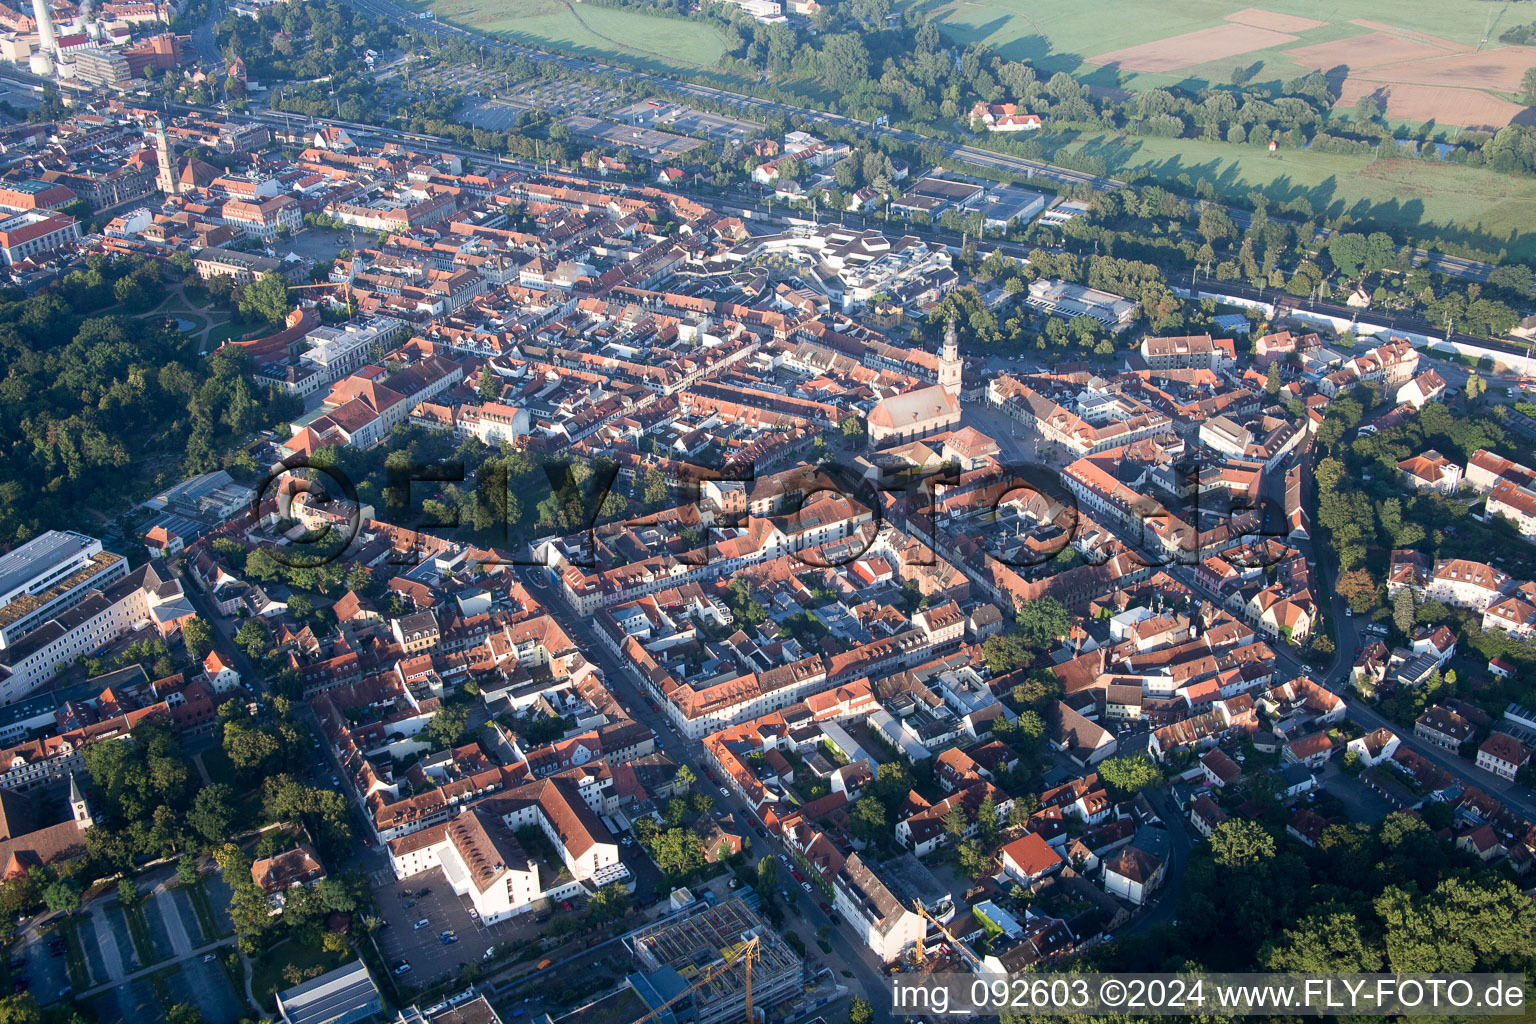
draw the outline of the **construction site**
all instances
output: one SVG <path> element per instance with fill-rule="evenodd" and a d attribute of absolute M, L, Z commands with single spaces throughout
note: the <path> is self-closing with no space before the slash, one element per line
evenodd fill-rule
<path fill-rule="evenodd" d="M 760 1017 L 767 1020 L 767 1008 L 801 994 L 802 960 L 737 897 L 687 918 L 663 922 L 633 934 L 626 942 L 642 969 L 629 978 L 630 985 L 660 1024 L 749 1024 Z"/>

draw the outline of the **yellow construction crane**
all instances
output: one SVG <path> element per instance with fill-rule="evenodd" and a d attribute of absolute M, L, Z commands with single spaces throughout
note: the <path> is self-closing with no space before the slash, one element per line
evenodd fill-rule
<path fill-rule="evenodd" d="M 650 1010 L 631 1024 L 660 1024 L 659 1013 L 688 996 L 720 975 L 739 961 L 743 963 L 745 974 L 745 998 L 746 1024 L 755 1024 L 752 991 L 752 977 L 753 965 L 759 955 L 759 936 L 753 935 L 747 940 L 725 954 L 721 961 L 706 968 L 698 979 L 683 990 Z"/>
<path fill-rule="evenodd" d="M 913 904 L 914 910 L 922 919 L 936 927 L 949 942 L 952 948 L 965 957 L 975 971 L 982 974 L 982 965 L 969 948 L 957 940 L 947 927 L 928 912 L 920 900 L 914 899 Z M 926 927 L 917 940 L 915 950 L 916 962 L 921 966 L 926 960 L 924 941 L 926 934 Z"/>

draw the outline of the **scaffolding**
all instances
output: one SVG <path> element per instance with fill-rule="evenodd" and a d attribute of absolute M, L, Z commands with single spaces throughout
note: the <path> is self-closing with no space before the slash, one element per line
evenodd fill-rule
<path fill-rule="evenodd" d="M 631 937 L 630 946 L 648 974 L 670 968 L 691 988 L 696 1024 L 743 1020 L 749 1003 L 768 1006 L 800 991 L 801 960 L 738 897 L 684 919 L 664 922 Z"/>

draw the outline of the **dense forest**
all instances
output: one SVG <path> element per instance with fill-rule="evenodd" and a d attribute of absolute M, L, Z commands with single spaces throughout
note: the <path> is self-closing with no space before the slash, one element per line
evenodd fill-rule
<path fill-rule="evenodd" d="M 236 440 L 290 412 L 292 401 L 257 387 L 239 355 L 197 356 L 197 344 L 180 334 L 167 318 L 142 314 L 165 297 L 163 274 L 175 272 L 151 260 L 91 258 L 52 289 L 29 298 L 13 289 L 0 295 L 0 443 L 5 455 L 0 473 L 0 546 L 9 546 L 58 525 L 94 531 L 132 499 L 146 498 L 148 486 L 165 486 L 189 474 L 213 469 Z"/>
<path fill-rule="evenodd" d="M 1092 956 L 1099 969 L 1112 971 L 1265 970 L 1300 972 L 1526 972 L 1536 966 L 1536 908 L 1505 876 L 1451 846 L 1435 831 L 1450 824 L 1450 807 L 1433 805 L 1421 815 L 1394 812 L 1375 825 L 1335 824 L 1325 828 L 1314 850 L 1285 836 L 1283 811 L 1275 804 L 1273 821 L 1230 819 L 1191 852 L 1179 898 L 1178 927 L 1155 927 L 1149 936 L 1126 938 Z"/>

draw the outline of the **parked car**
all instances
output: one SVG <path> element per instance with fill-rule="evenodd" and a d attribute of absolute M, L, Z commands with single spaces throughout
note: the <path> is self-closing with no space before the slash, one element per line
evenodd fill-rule
<path fill-rule="evenodd" d="M 401 961 L 393 967 L 393 974 L 398 976 L 408 972 L 411 970 L 411 964 L 407 961 Z"/>
<path fill-rule="evenodd" d="M 793 876 L 797 882 L 801 882 L 805 881 L 804 875 L 798 870 L 793 870 Z"/>
<path fill-rule="evenodd" d="M 417 900 L 408 900 L 403 903 L 403 908 L 408 909 L 412 908 L 417 905 Z"/>
<path fill-rule="evenodd" d="M 413 926 L 413 930 L 419 930 L 429 925 L 430 921 L 426 917 L 417 921 Z"/>
<path fill-rule="evenodd" d="M 215 953 L 207 953 L 202 958 L 202 963 L 211 963 L 216 961 L 217 957 Z"/>
<path fill-rule="evenodd" d="M 810 893 L 813 891 L 813 887 L 809 881 L 801 881 L 801 887 L 806 893 Z"/>
<path fill-rule="evenodd" d="M 729 790 L 725 786 L 720 786 L 719 790 L 722 797 L 729 798 L 730 794 Z"/>

